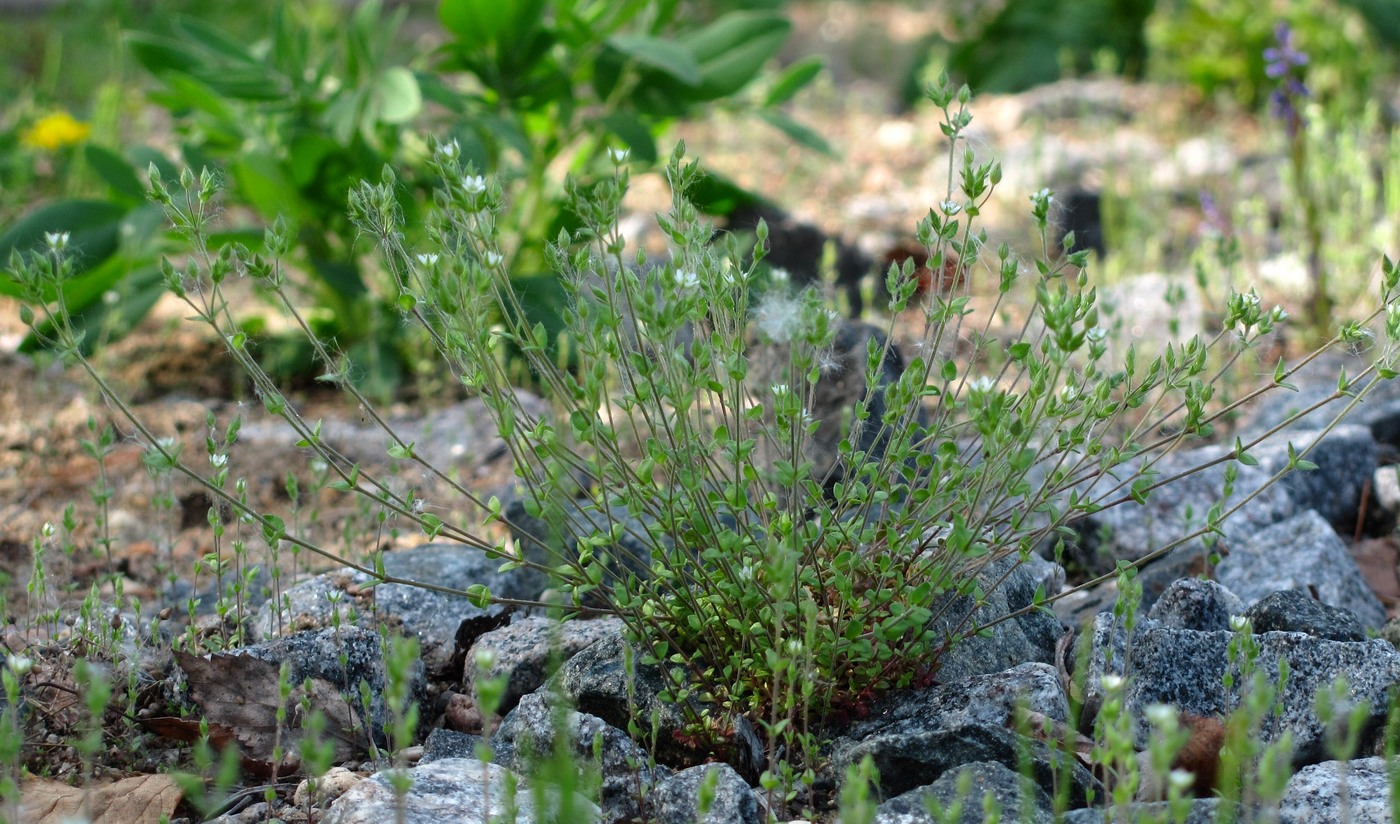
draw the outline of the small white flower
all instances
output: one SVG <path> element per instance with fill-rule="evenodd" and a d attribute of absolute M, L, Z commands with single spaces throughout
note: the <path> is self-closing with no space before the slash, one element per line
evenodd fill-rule
<path fill-rule="evenodd" d="M 222 468 L 227 464 L 228 458 L 227 453 L 215 453 L 210 455 L 210 464 L 216 468 Z"/>
<path fill-rule="evenodd" d="M 444 160 L 454 160 L 458 155 L 460 151 L 458 141 L 454 139 L 446 143 L 438 145 L 438 151 Z"/>
<path fill-rule="evenodd" d="M 489 250 L 481 257 L 488 267 L 495 267 L 500 265 L 504 260 L 501 254 L 493 250 Z"/>
<path fill-rule="evenodd" d="M 56 251 L 61 251 L 68 245 L 71 235 L 67 232 L 45 232 L 44 235 L 45 242 L 50 249 Z"/>
<path fill-rule="evenodd" d="M 793 638 L 788 640 L 786 645 L 788 654 L 794 657 L 798 657 L 803 653 L 804 645 L 800 639 Z"/>
<path fill-rule="evenodd" d="M 496 665 L 497 657 L 495 650 L 489 649 L 481 649 L 476 652 L 474 657 L 475 663 L 479 671 L 488 672 Z"/>
<path fill-rule="evenodd" d="M 1241 615 L 1231 615 L 1229 618 L 1229 624 L 1233 632 L 1244 632 L 1248 630 L 1252 627 L 1252 623 L 1250 619 Z"/>
<path fill-rule="evenodd" d="M 1149 705 L 1145 710 L 1145 716 L 1152 725 L 1158 727 L 1164 727 L 1173 723 L 1177 718 L 1177 709 L 1171 705 L 1158 703 Z"/>
<path fill-rule="evenodd" d="M 956 215 L 962 211 L 962 206 L 954 201 L 950 200 L 941 201 L 939 208 L 946 215 L 951 216 Z"/>
<path fill-rule="evenodd" d="M 970 391 L 976 393 L 986 393 L 995 389 L 995 383 L 990 376 L 981 376 L 974 380 L 969 385 Z"/>
<path fill-rule="evenodd" d="M 627 149 L 615 148 L 609 148 L 608 153 L 609 157 L 614 164 L 621 165 L 628 160 L 630 153 Z"/>
<path fill-rule="evenodd" d="M 420 264 L 425 267 L 432 267 L 436 265 L 439 259 L 438 254 L 428 253 L 417 255 L 417 259 Z"/>
<path fill-rule="evenodd" d="M 33 662 L 31 658 L 12 654 L 7 656 L 6 665 L 9 670 L 17 675 L 21 676 L 27 673 L 31 670 Z"/>
<path fill-rule="evenodd" d="M 1034 201 L 1040 201 L 1042 200 L 1048 204 L 1054 202 L 1054 196 L 1048 188 L 1043 188 L 1030 197 Z"/>
<path fill-rule="evenodd" d="M 467 176 L 462 179 L 461 185 L 468 195 L 480 195 L 486 191 L 487 185 L 485 178 L 479 174 L 474 176 Z"/>
<path fill-rule="evenodd" d="M 1101 327 L 1094 327 L 1086 333 L 1087 340 L 1091 343 L 1099 343 L 1106 339 L 1108 334 L 1107 330 Z"/>
<path fill-rule="evenodd" d="M 1193 785 L 1195 778 L 1193 773 L 1187 770 L 1179 769 L 1172 769 L 1168 775 L 1168 782 L 1170 786 L 1178 790 L 1183 791 Z"/>
<path fill-rule="evenodd" d="M 778 285 L 788 283 L 790 280 L 790 275 L 786 269 L 780 268 L 773 268 L 771 271 L 771 278 L 773 283 Z"/>
<path fill-rule="evenodd" d="M 1110 673 L 1104 675 L 1101 679 L 1101 683 L 1104 689 L 1109 692 L 1115 692 L 1123 686 L 1124 680 L 1122 676 Z"/>
<path fill-rule="evenodd" d="M 698 274 L 691 270 L 685 269 L 677 269 L 674 276 L 677 286 L 683 290 L 692 290 L 698 287 L 700 280 Z"/>
<path fill-rule="evenodd" d="M 102 298 L 103 303 L 108 306 L 114 306 L 120 301 L 121 297 L 120 293 L 115 290 L 108 290 L 103 293 Z"/>
<path fill-rule="evenodd" d="M 774 396 L 780 398 L 785 396 L 789 393 L 790 389 L 787 384 L 775 384 L 770 387 L 770 390 Z"/>

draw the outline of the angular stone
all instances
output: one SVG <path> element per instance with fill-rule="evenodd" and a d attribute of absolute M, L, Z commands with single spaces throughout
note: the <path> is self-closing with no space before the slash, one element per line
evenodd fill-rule
<path fill-rule="evenodd" d="M 1125 809 L 1083 809 L 1067 811 L 1063 819 L 1063 824 L 1155 824 L 1162 821 L 1172 821 L 1168 802 L 1130 803 Z M 1189 810 L 1181 824 L 1214 824 L 1223 804 L 1228 803 L 1216 798 L 1191 800 Z M 1236 812 L 1236 821 L 1240 820 Z"/>
<path fill-rule="evenodd" d="M 285 591 L 288 609 L 276 610 L 272 600 L 262 606 L 255 624 L 255 634 L 266 639 L 287 632 L 333 626 L 333 615 L 338 611 L 343 622 L 374 626 L 386 620 L 419 637 L 422 658 L 432 673 L 441 673 L 449 667 L 455 649 L 457 629 L 465 619 L 499 617 L 504 608 L 494 604 L 483 610 L 473 606 L 466 598 L 402 584 L 384 584 L 367 589 L 371 576 L 347 568 L 313 577 Z M 474 584 L 487 585 L 495 596 L 517 599 L 537 599 L 546 582 L 542 575 L 529 569 L 497 572 L 503 561 L 478 548 L 440 542 L 382 555 L 386 575 L 463 590 Z M 327 597 L 339 598 L 336 604 Z"/>
<path fill-rule="evenodd" d="M 1384 758 L 1371 757 L 1344 762 L 1327 761 L 1302 768 L 1288 781 L 1280 804 L 1278 821 L 1282 824 L 1312 824 L 1316 822 L 1347 822 L 1351 824 L 1389 824 L 1394 820 L 1390 800 L 1390 771 Z"/>
<path fill-rule="evenodd" d="M 1379 628 L 1386 619 L 1385 610 L 1368 586 L 1342 541 L 1325 519 L 1311 509 L 1243 538 L 1229 541 L 1229 555 L 1221 560 L 1216 569 L 1216 579 L 1249 604 L 1277 591 L 1297 589 L 1314 593 L 1322 603 L 1352 611 L 1365 628 Z"/>
<path fill-rule="evenodd" d="M 601 783 L 600 800 L 604 821 L 629 821 L 640 815 L 642 800 L 663 779 L 670 775 L 670 770 L 663 766 L 649 767 L 649 754 L 621 730 L 592 715 L 567 709 L 557 710 L 549 705 L 545 691 L 526 695 L 505 718 L 490 740 L 497 762 L 510 769 L 527 774 L 532 764 L 556 752 L 558 735 L 566 736 L 561 746 L 583 779 L 589 770 L 596 770 Z"/>
<path fill-rule="evenodd" d="M 474 685 L 479 677 L 495 678 L 506 676 L 507 684 L 498 713 L 507 712 L 516 705 L 522 696 L 534 691 L 546 681 L 556 667 L 605 635 L 620 632 L 622 624 L 619 619 L 559 621 L 541 616 L 530 616 L 479 636 L 467 654 L 462 690 L 466 695 L 474 695 Z M 474 660 L 479 653 L 490 653 L 495 663 L 484 673 L 478 671 Z"/>
<path fill-rule="evenodd" d="M 517 787 L 512 795 L 507 784 L 508 770 L 500 765 L 468 759 L 453 758 L 436 761 L 406 770 L 411 782 L 402 800 L 404 818 L 397 816 L 400 803 L 392 784 L 393 770 L 381 771 L 358 783 L 334 801 L 322 820 L 323 824 L 372 824 L 400 820 L 413 824 L 429 824 L 433 822 L 494 820 L 513 808 L 519 812 L 517 820 L 541 824 L 586 824 L 603 821 L 596 806 L 576 795 L 571 797 L 569 806 L 565 808 L 557 792 L 550 799 L 550 810 L 537 810 L 528 779 L 516 776 Z"/>
<path fill-rule="evenodd" d="M 1292 732 L 1297 763 L 1308 763 L 1325 754 L 1324 728 L 1314 709 L 1317 691 L 1330 688 L 1339 677 L 1348 681 L 1348 701 L 1368 703 L 1372 722 L 1379 722 L 1386 714 L 1388 690 L 1400 679 L 1400 654 L 1387 642 L 1376 640 L 1360 643 L 1330 641 L 1298 633 L 1272 632 L 1256 636 L 1260 650 L 1253 669 L 1275 684 L 1280 661 L 1287 660 L 1289 676 L 1279 700 L 1281 711 L 1265 719 L 1259 732 L 1264 743 L 1276 741 L 1287 731 Z M 1228 665 L 1227 649 L 1232 634 L 1153 627 L 1137 632 L 1126 652 L 1130 658 L 1126 704 L 1140 718 L 1147 705 L 1168 703 L 1189 714 L 1220 717 L 1238 708 L 1243 680 L 1236 667 Z M 1227 692 L 1222 681 L 1228 668 L 1233 673 L 1234 687 Z M 1139 725 L 1139 744 L 1145 745 L 1146 723 Z"/>
<path fill-rule="evenodd" d="M 1070 776 L 1071 805 L 1085 806 L 1090 792 L 1101 798 L 1103 790 L 1098 781 L 1074 759 L 1000 726 L 974 723 L 945 729 L 934 723 L 915 718 L 891 725 L 881 732 L 856 742 L 844 744 L 834 750 L 828 768 L 838 781 L 843 781 L 848 768 L 869 756 L 880 775 L 879 793 L 889 797 L 932 783 L 945 773 L 969 762 L 995 761 L 1015 770 L 1026 758 L 1034 783 L 1047 793 L 1054 792 L 1057 777 Z"/>
<path fill-rule="evenodd" d="M 728 764 L 719 763 L 701 765 L 680 771 L 660 782 L 648 799 L 655 824 L 762 824 L 767 820 L 752 789 Z M 705 816 L 699 814 L 699 799 L 701 787 L 708 780 L 713 780 L 713 795 Z"/>
<path fill-rule="evenodd" d="M 1052 799 L 1042 788 L 1026 781 L 1017 773 L 999 762 L 973 762 L 949 771 L 927 786 L 908 791 L 879 805 L 873 824 L 982 824 L 985 820 L 987 795 L 1003 821 L 1030 824 L 1050 824 L 1054 820 Z M 956 803 L 962 812 L 955 818 L 946 817 Z M 930 800 L 943 815 L 936 816 L 929 812 Z"/>
<path fill-rule="evenodd" d="M 1143 504 L 1129 502 L 1106 508 L 1075 523 L 1078 540 L 1071 556 L 1095 575 L 1111 571 L 1119 561 L 1137 561 L 1204 527 L 1211 508 L 1219 502 L 1227 510 L 1262 488 L 1261 492 L 1221 524 L 1227 545 L 1232 547 L 1265 527 L 1293 516 L 1299 509 L 1287 491 L 1278 484 L 1265 488 L 1271 476 L 1258 468 L 1237 464 L 1232 494 L 1222 500 L 1225 483 L 1226 464 L 1221 463 L 1190 474 L 1151 492 Z M 1206 571 L 1209 552 L 1199 536 L 1180 545 L 1147 564 L 1142 570 L 1144 587 L 1142 607 L 1150 608 L 1164 589 L 1176 580 Z M 1231 450 L 1230 446 L 1216 445 L 1168 454 L 1154 466 L 1161 478 L 1169 478 L 1220 458 Z M 1152 585 L 1148 586 L 1149 574 L 1160 567 L 1168 570 L 1166 575 L 1151 576 Z M 1117 474 L 1131 478 L 1126 467 Z"/>
<path fill-rule="evenodd" d="M 1315 637 L 1336 641 L 1363 642 L 1367 637 L 1355 615 L 1350 611 L 1326 605 L 1297 590 L 1285 590 L 1268 595 L 1251 606 L 1243 615 L 1251 621 L 1254 632 L 1263 633 L 1275 631 L 1304 633 Z"/>
<path fill-rule="evenodd" d="M 1345 534 L 1354 532 L 1362 505 L 1362 497 L 1376 470 L 1379 449 L 1369 427 L 1343 423 L 1325 434 L 1313 431 L 1283 432 L 1250 450 L 1249 454 L 1258 460 L 1260 468 L 1273 475 L 1287 467 L 1289 442 L 1298 453 L 1308 450 L 1305 459 L 1318 467 L 1308 471 L 1293 470 L 1279 481 L 1293 499 L 1315 510 L 1337 530 Z"/>
<path fill-rule="evenodd" d="M 1230 631 L 1230 616 L 1243 615 L 1246 607 L 1242 600 L 1220 583 L 1196 578 L 1184 578 L 1176 581 L 1167 588 L 1148 613 L 1148 617 L 1167 627 L 1208 631 Z"/>
<path fill-rule="evenodd" d="M 971 723 L 1011 726 L 1015 723 L 1015 711 L 1021 707 L 1060 722 L 1068 721 L 1069 704 L 1055 668 L 1047 664 L 1027 663 L 1002 672 L 971 676 L 938 686 L 897 691 L 876 700 L 869 714 L 840 731 L 841 739 L 858 740 L 877 733 L 899 722 L 916 719 L 946 727 L 953 727 Z"/>
<path fill-rule="evenodd" d="M 976 675 L 998 672 L 1028 662 L 1052 663 L 1056 644 L 1065 631 L 1058 620 L 1046 610 L 1032 609 L 1015 618 L 998 623 L 985 633 L 962 638 L 940 657 L 937 663 L 937 675 L 941 681 L 948 682 Z M 996 619 L 1031 606 L 1035 601 L 1038 579 L 1012 556 L 989 564 L 978 576 L 986 595 L 980 608 L 969 596 L 941 595 L 930 607 L 936 616 L 931 625 L 938 637 L 956 637 L 972 628 L 986 626 Z"/>

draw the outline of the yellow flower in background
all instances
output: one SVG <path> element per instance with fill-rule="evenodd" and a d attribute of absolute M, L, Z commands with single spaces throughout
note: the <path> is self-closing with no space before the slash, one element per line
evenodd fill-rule
<path fill-rule="evenodd" d="M 90 124 L 78 121 L 65 111 L 60 111 L 43 117 L 21 135 L 21 142 L 28 146 L 50 151 L 54 151 L 65 146 L 77 144 L 87 139 L 91 131 Z"/>

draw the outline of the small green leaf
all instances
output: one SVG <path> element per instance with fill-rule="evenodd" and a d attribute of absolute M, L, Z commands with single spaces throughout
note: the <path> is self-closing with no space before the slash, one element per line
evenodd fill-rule
<path fill-rule="evenodd" d="M 768 107 L 779 105 L 788 101 L 799 91 L 808 85 L 824 67 L 824 60 L 818 56 L 811 56 L 795 62 L 782 71 L 775 80 L 765 97 L 764 105 Z"/>
<path fill-rule="evenodd" d="M 803 147 L 835 158 L 836 152 L 824 138 L 814 130 L 782 113 L 774 111 L 758 111 L 758 117 L 781 132 L 796 143 Z"/>
<path fill-rule="evenodd" d="M 674 41 L 638 34 L 626 35 L 615 35 L 607 39 L 607 46 L 644 65 L 659 70 L 687 86 L 698 86 L 702 80 L 700 65 L 691 53 Z"/>

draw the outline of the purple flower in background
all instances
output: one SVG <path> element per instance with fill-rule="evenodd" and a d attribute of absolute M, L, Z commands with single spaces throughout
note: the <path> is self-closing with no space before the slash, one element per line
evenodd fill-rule
<path fill-rule="evenodd" d="M 1275 46 L 1265 49 L 1263 55 L 1266 62 L 1265 73 L 1270 77 L 1280 81 L 1270 96 L 1271 111 L 1277 117 L 1285 121 L 1290 136 L 1296 135 L 1302 127 L 1303 119 L 1296 102 L 1311 94 L 1303 82 L 1303 67 L 1309 63 L 1308 55 L 1294 47 L 1291 29 L 1286 22 L 1280 22 L 1275 29 Z"/>
<path fill-rule="evenodd" d="M 1293 46 L 1291 29 L 1286 22 L 1279 22 L 1275 29 L 1276 46 L 1264 49 L 1263 55 L 1267 63 L 1265 71 L 1270 78 L 1279 78 L 1291 72 L 1293 67 L 1299 67 L 1307 65 L 1309 61 L 1308 55 L 1298 50 Z"/>

